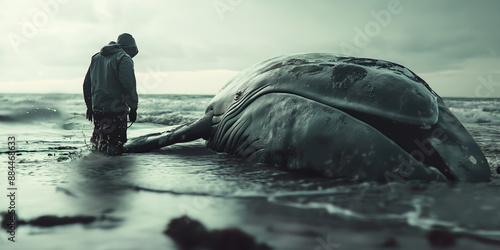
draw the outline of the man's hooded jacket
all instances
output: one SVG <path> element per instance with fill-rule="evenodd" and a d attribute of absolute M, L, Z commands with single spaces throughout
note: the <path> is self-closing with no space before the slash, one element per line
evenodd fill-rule
<path fill-rule="evenodd" d="M 138 97 L 136 89 L 136 81 L 134 71 L 134 66 L 132 58 L 139 52 L 134 39 L 130 34 L 124 33 L 118 37 L 117 42 L 111 42 L 102 48 L 100 52 L 94 55 L 84 81 L 83 90 L 84 88 L 84 98 L 88 109 L 92 109 L 94 113 L 102 113 L 107 112 L 122 113 L 130 108 L 136 110 L 138 103 Z"/>

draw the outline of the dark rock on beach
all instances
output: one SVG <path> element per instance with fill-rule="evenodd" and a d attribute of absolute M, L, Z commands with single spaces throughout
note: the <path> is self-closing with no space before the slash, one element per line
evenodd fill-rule
<path fill-rule="evenodd" d="M 184 216 L 179 218 L 171 220 L 167 228 L 164 233 L 172 238 L 181 248 L 186 249 L 190 249 L 199 246 L 203 246 L 208 244 L 209 234 L 207 230 L 200 222 L 192 220 L 188 216 Z"/>
<path fill-rule="evenodd" d="M 183 249 L 193 249 L 198 248 L 218 250 L 231 250 L 235 249 L 242 250 L 270 250 L 271 248 L 265 244 L 257 244 L 254 238 L 237 228 L 233 228 L 218 230 L 208 231 L 201 223 L 186 216 L 185 216 L 171 220 L 164 233 L 169 236 Z"/>
<path fill-rule="evenodd" d="M 439 247 L 450 247 L 455 245 L 456 243 L 456 237 L 450 232 L 446 230 L 440 229 L 436 229 L 431 231 L 430 231 L 427 236 L 429 242 L 432 246 Z"/>
<path fill-rule="evenodd" d="M 391 248 L 395 248 L 399 246 L 399 245 L 397 241 L 394 237 L 390 237 L 385 240 L 385 241 L 380 244 L 381 247 Z"/>
<path fill-rule="evenodd" d="M 89 224 L 97 220 L 97 218 L 93 216 L 66 216 L 62 217 L 52 216 L 42 216 L 30 221 L 29 220 L 29 224 L 33 226 L 45 227 L 49 227 L 65 225 L 72 224 Z"/>
<path fill-rule="evenodd" d="M 97 216 L 76 215 L 78 216 L 66 216 L 58 217 L 60 216 L 47 215 L 41 216 L 31 220 L 24 220 L 20 218 L 17 214 L 11 215 L 13 214 L 2 212 L 4 213 L 0 213 L 2 217 L 1 227 L 7 229 L 12 220 L 13 215 L 15 218 L 15 226 L 25 225 L 29 225 L 39 227 L 48 227 L 61 226 L 73 224 L 81 224 L 85 225 L 90 224 L 97 221 L 102 221 L 119 222 L 120 219 L 109 217 L 104 215 L 96 217 Z"/>

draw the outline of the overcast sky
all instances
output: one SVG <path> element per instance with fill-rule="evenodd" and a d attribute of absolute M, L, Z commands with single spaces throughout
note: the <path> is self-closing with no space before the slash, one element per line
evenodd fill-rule
<path fill-rule="evenodd" d="M 343 1 L 337 0 L 152 0 L 147 1 L 105 0 L 80 1 L 74 0 L 41 0 L 37 1 L 1 1 L 0 9 L 0 92 L 49 92 L 80 93 L 84 76 L 92 55 L 123 32 L 131 33 L 136 39 L 140 52 L 134 59 L 139 92 L 143 94 L 169 93 L 214 94 L 237 72 L 252 64 L 278 55 L 307 52 L 323 52 L 381 59 L 396 62 L 409 68 L 429 83 L 432 88 L 442 96 L 500 97 L 500 1 L 492 0 L 469 1 L 465 0 L 380 0 L 376 1 L 360 0 Z"/>

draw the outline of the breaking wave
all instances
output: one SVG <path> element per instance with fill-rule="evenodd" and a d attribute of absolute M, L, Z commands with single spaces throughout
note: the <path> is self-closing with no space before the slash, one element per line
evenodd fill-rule
<path fill-rule="evenodd" d="M 493 99 L 451 98 L 447 99 L 445 98 L 444 100 L 446 104 L 457 118 L 463 123 L 489 123 L 496 124 L 500 123 L 500 99 Z"/>

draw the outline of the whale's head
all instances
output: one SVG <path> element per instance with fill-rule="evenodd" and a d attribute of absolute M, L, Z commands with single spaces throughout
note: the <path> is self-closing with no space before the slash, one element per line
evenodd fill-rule
<path fill-rule="evenodd" d="M 338 57 L 334 55 L 316 53 L 277 57 L 254 65 L 244 70 L 225 85 L 208 105 L 207 112 L 213 110 L 215 117 L 215 124 L 223 116 L 242 106 L 247 106 L 257 98 L 264 95 L 283 94 L 297 95 L 310 100 L 340 109 L 369 114 L 404 123 L 423 126 L 429 126 L 436 123 L 438 115 L 437 96 L 423 80 L 406 68 L 397 64 L 379 60 L 347 57 Z"/>

